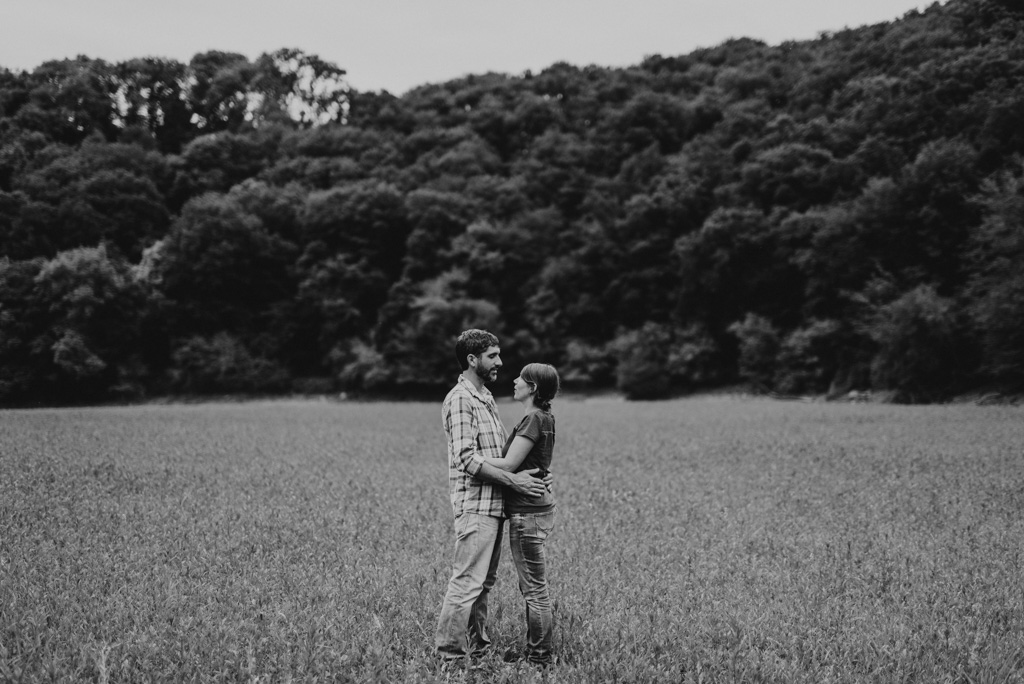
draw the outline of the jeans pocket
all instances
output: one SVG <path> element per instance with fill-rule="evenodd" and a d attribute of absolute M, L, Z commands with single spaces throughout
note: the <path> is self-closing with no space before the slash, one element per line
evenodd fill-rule
<path fill-rule="evenodd" d="M 517 534 L 525 538 L 532 538 L 542 540 L 551 534 L 554 524 L 554 517 L 553 513 L 542 513 L 540 514 L 513 514 L 510 519 L 510 531 L 514 528 Z"/>
<path fill-rule="evenodd" d="M 537 514 L 532 517 L 534 517 L 538 535 L 545 538 L 552 533 L 554 526 L 554 515 L 553 511 L 548 513 Z"/>
<path fill-rule="evenodd" d="M 455 534 L 457 540 L 462 540 L 477 531 L 479 527 L 479 519 L 475 514 L 469 513 L 464 513 L 455 519 Z"/>

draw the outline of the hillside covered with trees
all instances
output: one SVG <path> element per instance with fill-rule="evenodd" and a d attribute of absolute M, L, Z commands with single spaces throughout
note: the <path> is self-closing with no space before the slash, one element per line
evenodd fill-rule
<path fill-rule="evenodd" d="M 185 63 L 148 57 L 117 64 L 86 58 L 48 62 L 29 72 L 0 71 L 0 402 L 11 404 L 120 400 L 167 394 L 315 392 L 418 393 L 449 385 L 456 373 L 451 340 L 463 327 L 486 327 L 500 334 L 507 369 L 532 359 L 553 362 L 575 387 L 615 387 L 636 399 L 737 382 L 784 394 L 885 390 L 904 401 L 931 401 L 976 388 L 1016 391 L 1024 385 L 1024 12 L 1010 0 L 949 0 L 891 22 L 774 46 L 743 38 L 681 56 L 652 56 L 630 69 L 554 64 L 540 73 L 476 75 L 395 95 L 348 89 L 342 69 L 295 49 L 256 58 L 213 51 Z"/>

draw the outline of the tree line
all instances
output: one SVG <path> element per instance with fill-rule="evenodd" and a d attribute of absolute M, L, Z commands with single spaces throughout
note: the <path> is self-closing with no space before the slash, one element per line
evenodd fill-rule
<path fill-rule="evenodd" d="M 292 48 L 249 58 L 221 51 L 198 54 L 187 64 L 152 57 L 113 64 L 87 57 L 46 63 L 29 72 L 0 71 L 0 401 L 10 404 L 119 400 L 166 394 L 318 392 L 430 393 L 452 381 L 451 339 L 467 326 L 498 332 L 507 368 L 533 359 L 554 363 L 572 387 L 616 387 L 631 398 L 651 398 L 739 381 L 782 394 L 884 390 L 900 401 L 929 401 L 980 388 L 1015 392 L 1024 382 L 1024 11 L 1008 0 L 949 0 L 895 20 L 773 46 L 743 38 L 674 58 L 655 55 L 628 69 L 555 64 L 539 73 L 483 74 L 419 87 L 403 95 L 353 90 L 339 67 Z"/>

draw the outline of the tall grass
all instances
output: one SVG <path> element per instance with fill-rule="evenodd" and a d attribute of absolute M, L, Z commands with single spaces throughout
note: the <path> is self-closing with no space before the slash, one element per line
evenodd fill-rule
<path fill-rule="evenodd" d="M 439 405 L 279 402 L 254 404 L 26 411 L 0 413 L 0 677 L 1 681 L 252 681 L 1019 682 L 1024 681 L 1024 455 L 1024 412 L 1013 407 L 908 407 L 787 403 L 729 398 L 704 398 L 652 404 L 563 400 L 556 404 L 560 432 L 555 456 L 557 527 L 549 547 L 559 663 L 545 672 L 491 657 L 470 670 L 444 671 L 431 652 L 432 632 L 448 574 L 452 533 Z M 522 644 L 523 609 L 507 552 L 492 602 L 493 635 L 498 653 Z M 504 404 L 507 423 L 516 419 L 518 405 Z"/>

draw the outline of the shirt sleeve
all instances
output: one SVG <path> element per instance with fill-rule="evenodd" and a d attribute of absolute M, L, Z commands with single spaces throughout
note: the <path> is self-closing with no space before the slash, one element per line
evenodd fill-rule
<path fill-rule="evenodd" d="M 479 426 L 476 414 L 468 397 L 456 395 L 453 399 L 449 416 L 450 437 L 452 442 L 452 450 L 455 469 L 476 477 L 484 462 L 478 447 Z"/>
<path fill-rule="evenodd" d="M 525 437 L 536 444 L 540 441 L 542 432 L 542 421 L 539 412 L 535 412 L 527 416 L 522 426 L 517 432 L 517 436 Z"/>

